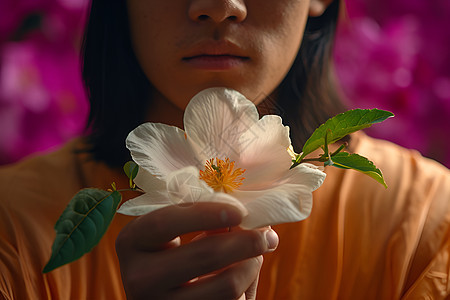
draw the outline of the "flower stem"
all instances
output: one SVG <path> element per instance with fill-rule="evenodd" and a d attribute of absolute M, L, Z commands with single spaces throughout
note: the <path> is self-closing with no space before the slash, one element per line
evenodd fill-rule
<path fill-rule="evenodd" d="M 311 158 L 307 159 L 307 158 L 301 160 L 299 164 L 306 162 L 323 162 L 328 160 L 326 157 L 326 159 L 322 157 L 319 157 L 315 158 Z"/>
<path fill-rule="evenodd" d="M 328 161 L 328 157 L 324 155 L 321 156 L 316 158 L 305 158 L 298 162 L 294 162 L 290 168 L 291 169 L 301 164 L 301 163 L 308 162 L 319 162 L 323 163 L 327 161 Z"/>
<path fill-rule="evenodd" d="M 119 192 L 133 191 L 142 192 L 140 193 L 145 193 L 142 189 L 138 188 L 130 188 L 126 189 L 116 190 Z"/>
<path fill-rule="evenodd" d="M 339 153 L 348 146 L 348 143 L 346 142 L 343 144 L 335 151 L 330 155 L 331 157 Z"/>

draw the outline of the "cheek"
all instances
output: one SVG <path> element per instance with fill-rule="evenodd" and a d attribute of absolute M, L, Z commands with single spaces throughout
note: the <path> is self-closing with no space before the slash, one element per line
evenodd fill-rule
<path fill-rule="evenodd" d="M 168 58 L 173 57 L 173 35 L 178 25 L 174 22 L 168 20 L 176 20 L 178 16 L 178 12 L 175 8 L 170 6 L 170 1 L 153 1 L 131 0 L 128 3 L 128 12 L 130 31 L 131 42 L 137 59 L 144 72 L 151 82 L 159 70 L 164 70 L 164 65 Z"/>
<path fill-rule="evenodd" d="M 271 35 L 272 39 L 267 43 L 266 54 L 267 59 L 270 71 L 276 74 L 286 74 L 289 70 L 296 57 L 298 52 L 301 45 L 303 29 L 301 25 L 294 30 L 293 31 L 293 27 L 289 27 L 279 28 L 280 30 L 275 33 L 277 34 Z"/>
<path fill-rule="evenodd" d="M 275 15 L 271 22 L 267 24 L 266 29 L 261 31 L 265 33 L 262 42 L 261 63 L 265 68 L 255 75 L 263 78 L 266 93 L 269 94 L 281 83 L 290 69 L 298 53 L 301 43 L 307 18 L 307 9 L 302 3 L 298 7 L 294 7 L 289 11 L 284 10 Z M 294 15 L 291 11 L 300 12 Z M 256 104 L 263 100 L 259 98 Z"/>

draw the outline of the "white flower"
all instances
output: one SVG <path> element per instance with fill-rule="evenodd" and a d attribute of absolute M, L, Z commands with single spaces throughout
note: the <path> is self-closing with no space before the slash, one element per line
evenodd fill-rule
<path fill-rule="evenodd" d="M 312 192 L 321 185 L 326 174 L 311 164 L 302 164 L 292 169 L 291 146 L 288 126 L 283 126 L 280 116 L 266 115 L 260 119 L 255 105 L 237 91 L 223 88 L 210 88 L 199 93 L 191 100 L 185 110 L 184 121 L 185 131 L 173 126 L 157 123 L 146 123 L 138 127 L 129 134 L 126 142 L 133 159 L 140 167 L 135 183 L 147 193 L 123 203 L 118 212 L 129 215 L 141 215 L 168 205 L 199 202 L 225 202 L 235 205 L 243 211 L 245 216 L 241 225 L 244 229 L 289 222 L 300 221 L 309 215 L 312 205 Z"/>

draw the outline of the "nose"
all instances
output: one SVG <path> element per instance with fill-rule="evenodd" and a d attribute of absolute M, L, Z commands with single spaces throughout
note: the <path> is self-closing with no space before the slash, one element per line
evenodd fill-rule
<path fill-rule="evenodd" d="M 211 20 L 216 23 L 220 23 L 226 20 L 229 20 L 235 22 L 240 22 L 244 21 L 247 16 L 247 8 L 244 2 L 246 0 L 191 0 L 190 3 L 188 12 L 190 19 L 197 22 Z"/>

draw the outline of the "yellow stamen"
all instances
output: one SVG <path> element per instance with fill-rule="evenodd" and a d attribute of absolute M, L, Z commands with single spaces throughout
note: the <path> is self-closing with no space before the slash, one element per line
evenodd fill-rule
<path fill-rule="evenodd" d="M 234 169 L 235 162 L 227 158 L 224 160 L 215 157 L 216 165 L 214 165 L 214 158 L 206 161 L 205 167 L 204 171 L 200 170 L 200 179 L 204 180 L 208 185 L 216 191 L 221 191 L 227 193 L 231 192 L 236 189 L 241 185 L 243 180 L 246 179 L 242 175 L 246 170 L 241 170 L 241 168 Z"/>

